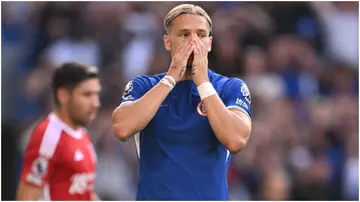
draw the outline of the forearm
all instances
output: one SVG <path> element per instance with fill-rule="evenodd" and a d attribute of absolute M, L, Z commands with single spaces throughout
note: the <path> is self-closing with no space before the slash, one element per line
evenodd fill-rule
<path fill-rule="evenodd" d="M 249 120 L 227 109 L 218 95 L 214 95 L 203 99 L 203 100 L 207 113 L 208 119 L 213 130 L 218 140 L 233 153 L 237 153 L 243 149 L 247 143 L 248 138 L 250 134 L 249 126 Z"/>
<path fill-rule="evenodd" d="M 116 108 L 113 114 L 112 119 L 112 125 L 114 133 L 122 140 L 124 141 L 133 135 L 137 133 L 146 127 L 146 126 L 154 116 L 159 108 L 161 104 L 170 92 L 169 87 L 159 82 L 159 83 L 150 90 L 142 97 L 136 101 L 131 103 L 127 103 L 123 105 Z"/>

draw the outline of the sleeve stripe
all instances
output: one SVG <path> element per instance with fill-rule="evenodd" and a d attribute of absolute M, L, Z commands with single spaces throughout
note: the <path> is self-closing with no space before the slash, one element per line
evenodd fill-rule
<path fill-rule="evenodd" d="M 251 119 L 251 118 L 248 112 L 244 109 L 238 106 L 232 105 L 233 106 L 229 106 L 226 108 L 230 109 L 234 108 L 239 109 L 242 111 Z"/>
<path fill-rule="evenodd" d="M 55 150 L 59 142 L 61 136 L 62 130 L 61 128 L 57 127 L 56 126 L 53 122 L 49 121 L 46 130 L 42 139 L 39 151 L 39 154 L 45 157 L 50 158 L 54 155 Z"/>
<path fill-rule="evenodd" d="M 43 193 L 43 200 L 48 201 L 52 200 L 51 199 L 50 194 L 50 189 L 48 184 L 46 185 L 45 185 Z"/>

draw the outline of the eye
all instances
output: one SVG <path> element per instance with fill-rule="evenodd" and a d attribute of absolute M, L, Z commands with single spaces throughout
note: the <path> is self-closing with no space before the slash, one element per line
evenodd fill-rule
<path fill-rule="evenodd" d="M 199 34 L 198 36 L 201 38 L 206 37 L 206 34 Z"/>
<path fill-rule="evenodd" d="M 92 95 L 92 93 L 90 92 L 86 92 L 82 94 L 86 97 L 91 97 Z"/>

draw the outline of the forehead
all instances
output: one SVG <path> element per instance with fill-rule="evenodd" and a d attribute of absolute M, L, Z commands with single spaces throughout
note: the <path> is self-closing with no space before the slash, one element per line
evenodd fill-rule
<path fill-rule="evenodd" d="M 85 80 L 78 84 L 74 90 L 83 91 L 100 91 L 101 87 L 99 79 L 95 78 L 93 78 Z"/>
<path fill-rule="evenodd" d="M 197 15 L 189 14 L 182 14 L 174 19 L 172 27 L 173 31 L 183 30 L 185 29 L 192 30 L 196 30 L 201 29 L 209 31 L 209 24 L 206 19 L 205 17 Z"/>

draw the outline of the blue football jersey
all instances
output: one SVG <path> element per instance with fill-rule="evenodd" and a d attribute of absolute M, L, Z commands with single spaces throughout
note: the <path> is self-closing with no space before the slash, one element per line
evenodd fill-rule
<path fill-rule="evenodd" d="M 202 103 L 196 87 L 192 80 L 178 82 L 160 106 L 154 117 L 140 133 L 135 135 L 136 148 L 139 159 L 139 180 L 136 200 L 228 200 L 228 190 L 226 174 L 231 157 L 230 152 L 217 140 L 206 115 L 206 109 Z M 251 117 L 250 108 L 251 98 L 249 90 L 245 83 L 240 79 L 226 77 L 209 70 L 209 79 L 225 105 L 229 108 L 238 108 L 245 111 Z M 138 100 L 164 77 L 165 73 L 152 76 L 142 76 L 136 77 L 127 84 L 121 103 Z"/>

